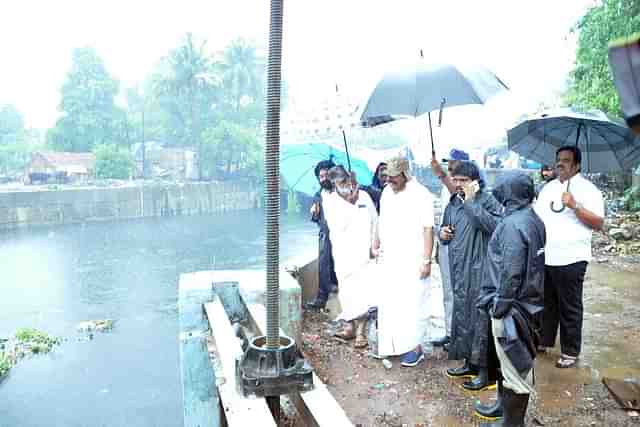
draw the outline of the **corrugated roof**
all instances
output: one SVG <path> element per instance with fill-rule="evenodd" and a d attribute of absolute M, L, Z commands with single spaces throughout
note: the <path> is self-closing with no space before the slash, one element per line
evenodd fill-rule
<path fill-rule="evenodd" d="M 90 169 L 94 169 L 96 158 L 93 153 L 56 152 L 38 152 L 37 155 L 41 155 L 45 160 L 53 165 L 60 166 L 82 166 L 88 170 Z"/>

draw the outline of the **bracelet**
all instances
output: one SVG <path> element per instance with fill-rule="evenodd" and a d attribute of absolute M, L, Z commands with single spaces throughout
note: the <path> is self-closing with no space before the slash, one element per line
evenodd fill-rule
<path fill-rule="evenodd" d="M 430 259 L 426 259 L 426 257 L 423 261 L 423 265 L 430 265 L 432 264 L 432 260 Z"/>

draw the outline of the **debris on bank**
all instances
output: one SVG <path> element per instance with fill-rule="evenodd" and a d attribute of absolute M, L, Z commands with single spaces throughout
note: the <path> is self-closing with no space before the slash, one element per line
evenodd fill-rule
<path fill-rule="evenodd" d="M 605 220 L 604 231 L 595 233 L 592 243 L 597 262 L 607 262 L 622 257 L 628 258 L 627 261 L 636 262 L 640 261 L 640 212 L 633 212 L 621 211 L 609 214 Z"/>
<path fill-rule="evenodd" d="M 6 376 L 9 372 L 17 363 L 21 359 L 28 356 L 39 354 L 49 353 L 57 345 L 61 344 L 62 338 L 52 336 L 44 332 L 34 329 L 26 328 L 18 330 L 13 338 L 8 338 L 0 339 L 0 380 Z"/>
<path fill-rule="evenodd" d="M 76 328 L 78 332 L 105 332 L 110 331 L 114 328 L 115 321 L 111 319 L 105 319 L 103 320 L 98 320 L 84 321 L 79 323 Z"/>

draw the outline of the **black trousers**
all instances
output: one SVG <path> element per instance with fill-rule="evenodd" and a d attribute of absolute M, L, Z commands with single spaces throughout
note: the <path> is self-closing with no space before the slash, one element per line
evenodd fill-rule
<path fill-rule="evenodd" d="M 542 345 L 546 347 L 553 347 L 556 340 L 558 325 L 560 329 L 560 341 L 562 354 L 576 357 L 580 354 L 582 339 L 583 307 L 583 283 L 588 262 L 584 261 L 565 266 L 545 266 L 543 325 Z"/>
<path fill-rule="evenodd" d="M 319 245 L 318 268 L 319 282 L 318 299 L 324 301 L 328 299 L 331 290 L 333 286 L 338 284 L 334 266 L 334 262 L 332 254 L 332 246 L 328 233 L 320 232 L 319 237 Z"/>

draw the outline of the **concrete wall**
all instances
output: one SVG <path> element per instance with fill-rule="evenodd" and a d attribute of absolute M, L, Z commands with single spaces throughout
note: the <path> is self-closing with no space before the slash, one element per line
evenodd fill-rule
<path fill-rule="evenodd" d="M 259 194 L 256 188 L 244 182 L 210 182 L 205 183 L 161 184 L 150 184 L 142 186 L 49 190 L 0 193 L 0 231 L 37 226 L 45 226 L 94 221 L 111 221 L 136 218 L 178 215 L 190 215 L 222 212 L 255 208 L 259 203 Z"/>

